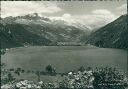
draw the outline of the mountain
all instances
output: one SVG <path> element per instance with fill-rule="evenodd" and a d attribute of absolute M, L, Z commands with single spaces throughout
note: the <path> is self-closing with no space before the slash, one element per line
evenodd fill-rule
<path fill-rule="evenodd" d="M 128 20 L 127 15 L 123 15 L 114 21 L 110 23 L 96 31 L 91 34 L 87 42 L 89 44 L 91 44 L 99 47 L 110 48 L 116 48 L 127 49 L 128 47 L 128 31 L 127 24 L 128 26 L 127 22 Z"/>
<path fill-rule="evenodd" d="M 36 45 L 58 45 L 59 42 L 66 42 L 81 43 L 85 41 L 88 37 L 90 33 L 90 29 L 83 25 L 77 24 L 79 25 L 73 24 L 69 24 L 66 22 L 62 20 L 52 20 L 48 18 L 44 17 L 41 17 L 36 13 L 27 15 L 23 16 L 11 17 L 2 18 L 1 21 L 0 25 L 1 29 L 0 31 L 0 35 L 2 42 L 2 47 L 4 48 L 17 47 L 21 46 Z"/>

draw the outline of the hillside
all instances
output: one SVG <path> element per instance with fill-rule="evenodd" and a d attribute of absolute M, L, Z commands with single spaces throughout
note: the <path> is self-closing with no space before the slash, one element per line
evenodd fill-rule
<path fill-rule="evenodd" d="M 91 34 L 87 42 L 89 44 L 91 44 L 99 47 L 110 48 L 116 48 L 127 49 L 128 47 L 128 35 L 127 22 L 128 20 L 127 15 L 124 15 L 120 17 L 116 20 L 110 23 L 96 31 Z"/>

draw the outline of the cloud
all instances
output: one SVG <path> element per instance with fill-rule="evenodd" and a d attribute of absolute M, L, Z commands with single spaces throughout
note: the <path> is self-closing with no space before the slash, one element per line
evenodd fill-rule
<path fill-rule="evenodd" d="M 117 11 L 122 15 L 126 14 L 127 12 L 127 4 L 125 4 L 121 5 L 121 6 L 116 8 Z"/>
<path fill-rule="evenodd" d="M 71 18 L 71 14 L 66 13 L 65 15 L 64 13 L 62 17 L 66 19 L 67 19 Z"/>
<path fill-rule="evenodd" d="M 88 27 L 93 29 L 101 27 L 113 21 L 118 17 L 116 16 L 111 12 L 105 9 L 96 9 L 98 10 L 93 10 L 90 14 L 82 15 L 72 15 L 68 13 L 66 13 L 59 17 L 50 17 L 51 19 L 58 20 L 63 20 L 69 23 L 69 24 L 76 23 L 80 23 L 87 26 Z"/>
<path fill-rule="evenodd" d="M 74 16 L 70 15 L 72 14 L 66 13 L 64 14 L 61 16 L 50 16 L 49 18 L 53 20 L 63 20 L 69 23 L 70 24 L 77 21 L 75 20 Z"/>
<path fill-rule="evenodd" d="M 12 1 L 14 2 L 10 1 L 2 1 L 1 4 L 1 15 L 2 17 L 13 16 L 23 15 L 27 14 L 36 13 L 53 13 L 61 11 L 62 9 L 58 7 L 57 6 L 55 3 L 45 2 L 41 3 L 43 2 L 38 3 L 31 1 Z"/>
<path fill-rule="evenodd" d="M 96 28 L 99 27 L 103 26 L 113 21 L 118 17 L 116 16 L 111 12 L 109 10 L 103 9 L 100 9 L 92 11 L 92 14 L 90 15 L 85 15 L 84 18 L 87 22 L 85 22 L 91 26 L 92 24 L 92 26 L 96 26 Z"/>
<path fill-rule="evenodd" d="M 92 11 L 92 13 L 98 15 L 102 15 L 111 14 L 111 12 L 105 9 L 100 9 Z"/>
<path fill-rule="evenodd" d="M 111 21 L 115 20 L 116 16 L 110 11 L 105 9 L 98 9 L 100 10 L 96 10 L 92 11 L 92 15 L 93 19 L 99 21 L 103 21 L 107 23 L 111 22 Z"/>

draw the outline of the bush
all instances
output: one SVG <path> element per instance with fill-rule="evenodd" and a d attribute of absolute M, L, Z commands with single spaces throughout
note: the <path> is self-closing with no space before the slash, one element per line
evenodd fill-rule
<path fill-rule="evenodd" d="M 125 88 L 127 84 L 126 84 L 128 81 L 125 79 L 127 79 L 124 73 L 122 72 L 121 72 L 115 68 L 108 67 L 104 68 L 96 68 L 93 74 L 95 78 L 94 83 L 93 81 L 94 89 L 125 89 Z"/>

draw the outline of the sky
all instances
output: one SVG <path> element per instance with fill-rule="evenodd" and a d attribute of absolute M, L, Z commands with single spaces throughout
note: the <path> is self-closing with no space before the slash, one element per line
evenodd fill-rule
<path fill-rule="evenodd" d="M 51 2 L 43 1 L 1 1 L 1 17 L 4 18 L 10 16 L 17 16 L 24 15 L 28 14 L 37 13 L 41 16 L 43 17 L 47 17 L 53 20 L 63 20 L 69 23 L 79 23 L 87 26 L 93 29 L 96 28 L 98 28 L 107 24 L 113 21 L 119 17 L 120 16 L 127 13 L 127 7 L 126 0 L 122 0 L 116 1 L 112 0 L 114 1 L 70 1 L 50 1 Z"/>

